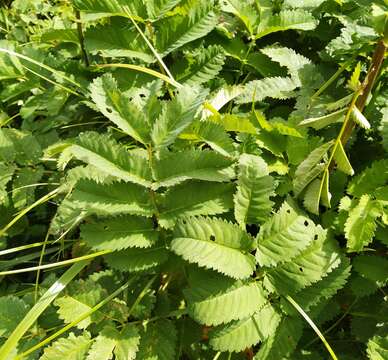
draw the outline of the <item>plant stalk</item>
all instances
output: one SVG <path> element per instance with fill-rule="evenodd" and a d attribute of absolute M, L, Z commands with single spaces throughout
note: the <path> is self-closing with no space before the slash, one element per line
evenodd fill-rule
<path fill-rule="evenodd" d="M 371 64 L 367 74 L 365 87 L 361 95 L 357 98 L 356 106 L 360 112 L 363 112 L 369 95 L 374 87 L 376 80 L 381 70 L 382 64 L 383 63 L 387 46 L 382 38 L 378 43 L 372 58 Z M 341 141 L 344 146 L 349 139 L 354 128 L 356 124 L 352 121 L 347 123 L 345 128 L 341 137 Z"/>

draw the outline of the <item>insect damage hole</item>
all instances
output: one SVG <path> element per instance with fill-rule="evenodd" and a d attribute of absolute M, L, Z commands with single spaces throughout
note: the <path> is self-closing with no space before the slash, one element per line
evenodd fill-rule
<path fill-rule="evenodd" d="M 210 236 L 210 241 L 215 241 L 215 236 L 213 235 Z"/>

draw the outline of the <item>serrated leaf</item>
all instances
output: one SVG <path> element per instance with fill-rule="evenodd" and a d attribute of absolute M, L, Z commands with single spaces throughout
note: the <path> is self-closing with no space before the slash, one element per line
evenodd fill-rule
<path fill-rule="evenodd" d="M 223 220 L 199 217 L 197 218 L 189 218 L 179 221 L 176 226 L 174 232 L 174 238 L 171 244 L 171 250 L 191 263 L 195 263 L 202 267 L 209 269 L 213 269 L 221 273 L 236 279 L 243 279 L 249 277 L 252 273 L 255 267 L 254 257 L 249 252 L 254 248 L 254 240 L 245 232 L 236 225 L 230 223 Z"/>
<path fill-rule="evenodd" d="M 276 329 L 280 321 L 280 316 L 270 304 L 263 307 L 250 317 L 224 325 L 214 329 L 210 335 L 210 344 L 213 349 L 220 351 L 239 352 L 256 344 L 267 339 Z"/>
<path fill-rule="evenodd" d="M 190 288 L 183 291 L 188 302 L 188 307 L 189 313 L 196 321 L 209 326 L 219 325 L 223 323 L 227 323 L 233 320 L 239 320 L 251 315 L 265 304 L 267 301 L 262 287 L 255 282 L 248 282 L 236 281 L 213 272 L 209 271 L 202 271 L 194 270 L 190 275 L 189 280 Z"/>
<path fill-rule="evenodd" d="M 212 1 L 201 0 L 191 4 L 187 4 L 183 10 L 185 12 L 185 16 L 178 15 L 167 17 L 155 23 L 156 31 L 155 30 L 156 37 L 155 44 L 158 51 L 162 56 L 166 55 L 184 45 L 192 41 L 207 35 L 217 24 L 217 16 L 214 10 L 214 6 Z"/>
<path fill-rule="evenodd" d="M 156 181 L 153 186 L 156 189 L 160 187 L 169 187 L 190 179 L 211 181 L 216 182 L 222 182 L 230 180 L 234 176 L 234 172 L 230 165 L 234 162 L 229 158 L 227 158 L 213 151 L 206 150 L 202 151 L 193 149 L 179 152 L 173 152 L 166 156 L 155 162 L 154 169 Z"/>
<path fill-rule="evenodd" d="M 221 70 L 225 60 L 225 55 L 222 46 L 212 45 L 207 48 L 202 50 L 194 57 L 189 63 L 189 67 L 184 69 L 184 73 L 177 73 L 176 80 L 181 83 L 191 85 L 198 84 L 202 84 L 207 82 L 212 79 L 214 79 Z"/>
<path fill-rule="evenodd" d="M 81 227 L 81 238 L 94 250 L 122 250 L 131 247 L 145 248 L 151 246 L 156 242 L 158 235 L 154 228 L 152 219 L 132 216 L 120 216 L 120 217 L 108 219 L 96 222 L 83 224 Z"/>
<path fill-rule="evenodd" d="M 21 299 L 12 295 L 0 297 L 0 337 L 8 337 L 24 317 L 29 310 L 29 306 Z"/>
<path fill-rule="evenodd" d="M 256 254 L 256 258 L 261 266 L 275 266 L 280 263 L 286 262 L 298 255 L 313 241 L 315 231 L 315 227 L 314 223 L 289 204 L 285 202 L 277 213 L 261 227 L 257 240 L 258 244 Z"/>
<path fill-rule="evenodd" d="M 373 255 L 359 255 L 353 259 L 352 263 L 355 270 L 357 272 L 363 277 L 377 283 L 381 286 L 383 286 L 387 283 L 388 279 L 388 260 L 384 257 Z"/>
<path fill-rule="evenodd" d="M 86 360 L 108 360 L 112 359 L 114 354 L 116 360 L 135 360 L 140 340 L 140 336 L 137 328 L 134 325 L 126 324 L 120 332 L 114 328 L 109 326 L 104 327 L 95 340 L 90 349 Z"/>
<path fill-rule="evenodd" d="M 155 57 L 152 53 L 142 37 L 130 23 L 126 18 L 114 17 L 109 20 L 109 22 L 89 27 L 85 32 L 85 42 L 86 50 L 92 54 L 100 54 L 106 57 L 121 57 L 139 59 L 147 63 L 151 63 L 155 61 Z"/>
<path fill-rule="evenodd" d="M 370 360 L 386 360 L 388 357 L 388 337 L 386 336 L 382 336 L 376 335 L 368 341 L 367 346 L 367 353 Z"/>
<path fill-rule="evenodd" d="M 149 143 L 150 139 L 149 133 L 151 128 L 148 120 L 142 109 L 137 106 L 130 98 L 119 91 L 116 80 L 110 74 L 106 74 L 101 77 L 94 80 L 90 87 L 91 97 L 97 107 L 102 113 L 122 130 L 136 140 L 144 144 Z"/>
<path fill-rule="evenodd" d="M 362 63 L 358 62 L 347 84 L 349 88 L 353 91 L 358 91 L 360 84 L 360 80 L 359 82 L 361 71 L 361 64 Z"/>
<path fill-rule="evenodd" d="M 50 346 L 44 349 L 44 354 L 39 358 L 42 360 L 56 360 L 60 359 L 67 360 L 84 360 L 91 343 L 90 333 L 84 332 L 81 336 L 75 336 L 72 332 L 68 337 L 60 339 L 56 341 Z"/>
<path fill-rule="evenodd" d="M 274 32 L 290 30 L 290 29 L 297 30 L 304 30 L 302 31 L 313 30 L 317 26 L 317 22 L 315 18 L 308 12 L 304 10 L 282 10 L 279 14 L 273 15 L 269 15 L 262 21 L 261 21 L 256 34 L 256 39 L 267 35 Z"/>
<path fill-rule="evenodd" d="M 233 193 L 234 187 L 230 184 L 221 184 L 205 182 L 187 182 L 170 188 L 160 200 L 161 205 L 158 207 L 159 211 L 159 224 L 166 228 L 172 228 L 178 219 L 184 217 L 200 215 L 214 215 L 224 213 L 233 207 Z"/>
<path fill-rule="evenodd" d="M 297 86 L 294 80 L 289 77 L 268 77 L 260 80 L 254 80 L 247 83 L 242 93 L 237 97 L 236 102 L 240 104 L 247 103 L 256 102 L 261 101 L 268 97 L 272 98 L 281 99 L 285 99 L 296 96 L 292 92 Z"/>
<path fill-rule="evenodd" d="M 160 321 L 145 323 L 141 332 L 141 340 L 139 346 L 139 351 L 136 360 L 171 360 L 175 359 L 177 340 L 177 332 L 173 323 L 168 320 L 158 320 Z"/>
<path fill-rule="evenodd" d="M 226 132 L 222 124 L 218 124 L 212 121 L 201 121 L 193 126 L 193 134 L 197 140 L 205 142 L 208 145 L 214 150 L 218 152 L 222 155 L 227 157 L 231 157 L 235 150 L 234 146 L 233 141 Z"/>
<path fill-rule="evenodd" d="M 255 224 L 260 223 L 266 220 L 272 208 L 273 203 L 270 199 L 274 186 L 272 178 L 270 177 L 267 165 L 263 159 L 257 156 L 248 154 L 244 154 L 240 156 L 239 163 L 239 170 L 237 186 L 237 191 L 234 197 L 234 205 L 235 203 L 234 214 L 237 222 L 243 227 L 247 224 Z"/>
<path fill-rule="evenodd" d="M 357 175 L 351 180 L 347 189 L 348 193 L 356 197 L 360 197 L 364 194 L 371 194 L 378 188 L 385 185 L 388 180 L 388 160 L 380 160 L 378 161 L 374 161 L 371 166 L 367 168 L 363 171 Z"/>
<path fill-rule="evenodd" d="M 334 269 L 339 266 L 341 260 L 333 239 L 327 237 L 327 232 L 318 226 L 314 235 L 314 240 L 311 245 L 300 254 L 289 262 L 284 263 L 274 268 L 267 269 L 265 273 L 266 278 L 264 284 L 270 290 L 276 289 L 279 294 L 288 294 L 291 292 L 296 292 L 320 280 Z"/>
<path fill-rule="evenodd" d="M 59 297 L 55 300 L 55 305 L 59 307 L 58 311 L 58 316 L 67 324 L 75 320 L 81 315 L 89 311 L 105 297 L 108 293 L 99 284 L 95 284 L 90 278 L 86 280 L 78 280 L 71 283 L 66 290 L 66 295 Z M 102 314 L 99 312 L 95 312 L 77 324 L 78 329 L 85 329 L 93 322 L 99 322 L 102 318 Z"/>
<path fill-rule="evenodd" d="M 376 220 L 381 214 L 381 206 L 378 201 L 372 199 L 369 195 L 362 195 L 357 205 L 351 209 L 345 224 L 345 236 L 347 240 L 347 248 L 349 252 L 354 251 L 360 251 L 372 241 L 377 225 Z"/>
<path fill-rule="evenodd" d="M 346 257 L 342 257 L 340 265 L 321 280 L 293 295 L 293 298 L 304 311 L 309 311 L 313 307 L 325 300 L 329 299 L 336 294 L 339 290 L 343 288 L 347 281 L 350 275 L 351 268 L 349 260 Z M 293 308 L 284 300 L 284 304 L 286 307 L 291 309 L 291 315 L 297 311 Z"/>
<path fill-rule="evenodd" d="M 290 355 L 295 349 L 302 334 L 302 330 L 303 326 L 301 320 L 295 318 L 289 317 L 285 317 L 278 326 L 273 334 L 270 335 L 263 343 L 254 358 L 256 360 L 264 360 L 281 359 L 285 357 Z"/>
<path fill-rule="evenodd" d="M 200 87 L 183 86 L 172 100 L 165 103 L 162 112 L 155 122 L 151 132 L 151 137 L 154 145 L 158 148 L 166 147 L 173 143 L 179 134 L 188 126 L 193 122 L 194 118 L 205 98 L 207 94 L 207 91 L 199 88 Z"/>
<path fill-rule="evenodd" d="M 138 185 L 119 182 L 115 182 L 111 184 L 99 184 L 90 180 L 83 180 L 78 182 L 71 196 L 66 201 L 71 202 L 73 207 L 88 214 L 107 215 L 129 214 L 146 216 L 148 217 L 152 216 L 154 209 L 149 194 L 146 189 Z"/>
<path fill-rule="evenodd" d="M 120 251 L 115 252 L 104 256 L 107 263 L 111 268 L 121 271 L 126 272 L 135 272 L 144 271 L 155 267 L 160 265 L 167 260 L 168 256 L 168 251 L 163 247 L 159 246 L 157 247 L 153 247 L 142 249 L 132 248 Z"/>
<path fill-rule="evenodd" d="M 134 152 L 130 153 L 121 145 L 114 141 L 111 137 L 93 132 L 86 132 L 79 135 L 76 144 L 70 146 L 64 150 L 67 154 L 95 167 L 102 171 L 114 176 L 122 180 L 142 185 L 147 187 L 151 186 L 151 172 L 146 158 Z"/>

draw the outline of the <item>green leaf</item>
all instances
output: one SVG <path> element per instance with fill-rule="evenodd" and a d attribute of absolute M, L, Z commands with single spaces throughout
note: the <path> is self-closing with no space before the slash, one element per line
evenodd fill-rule
<path fill-rule="evenodd" d="M 217 15 L 214 10 L 213 1 L 199 0 L 192 3 L 187 3 L 182 9 L 184 16 L 179 14 L 164 18 L 155 23 L 155 32 L 156 38 L 155 43 L 157 51 L 163 56 L 164 56 L 190 42 L 200 38 L 208 34 L 216 26 L 218 19 Z"/>
<path fill-rule="evenodd" d="M 267 165 L 263 159 L 257 156 L 248 154 L 244 154 L 240 156 L 239 163 L 239 169 L 237 187 L 237 191 L 234 197 L 234 205 L 235 203 L 234 214 L 237 222 L 243 227 L 247 224 L 254 224 L 261 223 L 267 219 L 271 211 L 273 203 L 270 199 L 270 197 L 274 189 L 273 179 L 270 177 Z"/>
<path fill-rule="evenodd" d="M 193 149 L 179 152 L 172 152 L 168 155 L 163 157 L 155 163 L 154 168 L 156 181 L 153 186 L 156 189 L 160 187 L 167 187 L 175 185 L 187 180 L 193 179 L 217 182 L 222 182 L 230 180 L 234 176 L 234 172 L 230 165 L 232 165 L 233 161 L 213 151 L 206 150 L 202 151 Z"/>
<path fill-rule="evenodd" d="M 352 119 L 360 126 L 365 129 L 370 129 L 371 127 L 370 123 L 369 122 L 366 118 L 356 106 L 355 105 L 352 109 Z"/>
<path fill-rule="evenodd" d="M 274 32 L 290 30 L 304 30 L 302 31 L 313 30 L 317 26 L 317 22 L 315 18 L 308 12 L 304 10 L 282 10 L 279 14 L 273 15 L 269 15 L 261 21 L 256 34 L 256 39 L 267 35 Z"/>
<path fill-rule="evenodd" d="M 355 270 L 357 272 L 363 277 L 372 281 L 377 282 L 380 287 L 385 285 L 388 281 L 388 260 L 384 257 L 373 255 L 360 255 L 354 258 L 352 263 Z"/>
<path fill-rule="evenodd" d="M 338 291 L 344 287 L 350 275 L 351 268 L 349 261 L 346 257 L 342 257 L 340 265 L 321 280 L 304 289 L 293 295 L 294 300 L 302 307 L 304 311 L 308 311 L 315 306 L 324 300 L 331 299 Z M 290 304 L 284 300 L 283 305 L 291 309 L 291 315 L 296 314 L 296 310 L 290 306 Z"/>
<path fill-rule="evenodd" d="M 334 269 L 339 266 L 341 260 L 335 242 L 331 238 L 327 236 L 327 232 L 317 225 L 312 244 L 299 255 L 288 262 L 286 262 L 274 268 L 270 268 L 265 271 L 265 286 L 270 290 L 275 290 L 281 294 L 288 294 L 291 292 L 296 292 L 320 280 Z"/>
<path fill-rule="evenodd" d="M 337 165 L 338 169 L 345 173 L 346 174 L 350 175 L 354 175 L 354 171 L 349 161 L 341 142 L 339 142 L 336 147 L 335 150 L 334 155 L 334 159 Z"/>
<path fill-rule="evenodd" d="M 128 214 L 139 215 L 151 217 L 154 209 L 149 194 L 146 189 L 138 185 L 119 182 L 115 182 L 111 184 L 99 184 L 90 180 L 83 180 L 78 182 L 74 191 L 70 197 L 66 201 L 71 203 L 75 209 L 88 214 L 109 215 Z"/>
<path fill-rule="evenodd" d="M 62 338 L 56 341 L 50 346 L 45 349 L 43 355 L 39 358 L 42 360 L 56 360 L 60 359 L 67 360 L 84 360 L 91 343 L 90 333 L 84 332 L 81 336 L 76 336 L 71 332 L 67 338 Z"/>
<path fill-rule="evenodd" d="M 252 273 L 255 267 L 254 257 L 249 252 L 254 248 L 254 241 L 249 235 L 234 224 L 218 219 L 213 219 L 201 217 L 196 218 L 192 217 L 178 222 L 174 231 L 174 238 L 171 244 L 171 250 L 191 263 L 195 263 L 202 267 L 215 270 L 221 273 L 236 279 L 243 279 L 249 277 Z"/>
<path fill-rule="evenodd" d="M 91 97 L 97 107 L 102 113 L 122 130 L 136 140 L 144 144 L 149 143 L 150 141 L 150 126 L 149 121 L 143 111 L 135 103 L 131 101 L 130 97 L 126 96 L 119 91 L 116 80 L 110 74 L 106 74 L 101 77 L 94 80 L 90 87 Z"/>
<path fill-rule="evenodd" d="M 293 184 L 295 195 L 299 195 L 309 183 L 321 174 L 323 170 L 321 163 L 322 160 L 326 155 L 328 151 L 332 146 L 334 142 L 330 141 L 323 144 L 312 151 L 305 160 L 302 161 L 297 168 L 294 175 Z"/>
<path fill-rule="evenodd" d="M 188 67 L 184 69 L 184 73 L 179 73 L 175 76 L 177 81 L 181 83 L 190 85 L 201 84 L 205 83 L 214 78 L 218 75 L 222 68 L 225 60 L 225 56 L 223 48 L 220 46 L 215 45 L 211 45 L 207 48 L 202 50 L 198 53 L 199 54 L 195 53 L 189 58 Z"/>
<path fill-rule="evenodd" d="M 81 238 L 94 250 L 122 250 L 131 247 L 135 247 L 144 248 L 152 246 L 156 242 L 158 235 L 154 228 L 152 220 L 140 217 L 130 216 L 120 216 L 120 217 L 108 219 L 102 221 L 87 223 L 81 226 Z"/>
<path fill-rule="evenodd" d="M 90 27 L 85 32 L 85 45 L 88 52 L 92 54 L 100 54 L 106 57 L 122 57 L 139 59 L 147 63 L 153 63 L 156 59 L 143 39 L 133 26 L 129 23 L 128 19 L 116 17 L 110 19 L 109 22 Z"/>
<path fill-rule="evenodd" d="M 104 327 L 95 340 L 90 349 L 86 360 L 111 360 L 114 354 L 116 360 L 134 360 L 138 351 L 138 347 L 140 340 L 138 329 L 134 325 L 126 324 L 120 332 L 114 328 L 109 326 Z"/>
<path fill-rule="evenodd" d="M 147 159 L 135 152 L 129 152 L 121 145 L 114 141 L 111 137 L 93 132 L 87 132 L 79 134 L 76 144 L 70 146 L 64 150 L 66 156 L 74 157 L 88 164 L 92 165 L 100 170 L 116 177 L 122 180 L 142 185 L 147 187 L 151 186 L 151 171 L 148 165 Z"/>
<path fill-rule="evenodd" d="M 314 214 L 319 215 L 319 207 L 322 190 L 323 180 L 318 178 L 312 181 L 307 187 L 304 195 L 303 204 L 306 209 L 310 212 Z"/>
<path fill-rule="evenodd" d="M 65 295 L 57 298 L 54 303 L 55 305 L 59 307 L 58 312 L 59 318 L 63 320 L 66 323 L 70 323 L 77 319 L 81 315 L 89 311 L 97 304 L 102 301 L 107 294 L 105 290 L 101 286 L 90 279 L 85 280 L 78 280 L 69 284 Z M 77 324 L 78 329 L 85 329 L 93 322 L 99 322 L 102 318 L 102 314 L 99 312 L 94 312 L 93 314 Z"/>
<path fill-rule="evenodd" d="M 190 274 L 189 280 L 190 288 L 183 291 L 188 302 L 188 308 L 190 316 L 195 320 L 203 324 L 210 326 L 219 325 L 223 323 L 227 323 L 233 320 L 239 320 L 250 316 L 263 306 L 267 301 L 262 287 L 255 282 L 248 282 L 236 281 L 213 272 L 209 271 L 198 271 L 197 269 Z"/>
<path fill-rule="evenodd" d="M 96 14 L 100 15 L 97 17 L 111 16 L 120 15 L 124 16 L 128 12 L 133 16 L 143 18 L 147 18 L 146 7 L 143 1 L 139 0 L 134 0 L 128 3 L 128 1 L 124 0 L 71 0 L 76 8 L 87 13 Z"/>
<path fill-rule="evenodd" d="M 376 221 L 377 218 L 382 215 L 382 211 L 380 203 L 366 194 L 362 195 L 357 205 L 350 210 L 345 225 L 345 236 L 347 240 L 347 248 L 349 252 L 354 251 L 361 251 L 363 247 L 369 244 L 372 240 L 377 226 Z"/>
<path fill-rule="evenodd" d="M 219 351 L 240 352 L 258 343 L 258 342 L 266 340 L 276 329 L 280 321 L 280 316 L 271 305 L 266 305 L 251 316 L 241 320 L 232 322 L 232 323 L 215 328 L 210 335 L 210 344 L 212 348 Z"/>
<path fill-rule="evenodd" d="M 290 317 L 285 317 L 278 326 L 275 330 L 275 332 L 268 337 L 263 343 L 254 358 L 256 360 L 264 360 L 281 359 L 285 357 L 290 355 L 295 349 L 297 345 L 302 334 L 302 323 L 299 319 Z"/>
<path fill-rule="evenodd" d="M 256 258 L 260 266 L 275 266 L 281 263 L 287 262 L 298 255 L 311 244 L 315 235 L 315 224 L 289 203 L 284 202 L 282 206 L 277 213 L 266 222 L 261 228 L 257 240 L 258 244 L 256 254 Z"/>
<path fill-rule="evenodd" d="M 306 119 L 299 123 L 299 126 L 302 126 L 311 127 L 317 130 L 319 130 L 331 124 L 341 122 L 344 120 L 345 112 L 346 114 L 347 109 L 341 109 L 336 111 L 322 116 L 311 118 Z"/>
<path fill-rule="evenodd" d="M 8 337 L 24 317 L 28 311 L 29 307 L 23 300 L 13 295 L 6 296 L 0 297 L 0 337 Z"/>
<path fill-rule="evenodd" d="M 175 359 L 177 336 L 177 332 L 173 323 L 168 320 L 160 320 L 156 322 L 151 322 L 143 326 L 141 333 L 141 339 L 137 360 L 151 360 L 155 359 L 162 360 L 171 360 Z"/>
<path fill-rule="evenodd" d="M 230 184 L 221 184 L 205 182 L 186 182 L 182 184 L 171 188 L 160 198 L 159 215 L 159 224 L 166 228 L 173 228 L 177 220 L 184 217 L 200 215 L 214 215 L 224 213 L 233 208 L 233 195 L 234 187 Z"/>
<path fill-rule="evenodd" d="M 193 122 L 194 118 L 205 98 L 207 94 L 206 90 L 196 87 L 183 86 L 172 100 L 165 103 L 162 112 L 155 122 L 152 129 L 151 136 L 154 145 L 158 148 L 166 147 L 172 144 L 180 133 L 189 125 Z"/>
<path fill-rule="evenodd" d="M 285 99 L 290 98 L 296 96 L 292 91 L 296 89 L 297 85 L 294 80 L 289 77 L 269 77 L 259 80 L 254 80 L 247 83 L 242 93 L 237 97 L 236 102 L 240 104 L 247 103 L 256 102 L 261 101 L 268 97 L 278 99 Z"/>
<path fill-rule="evenodd" d="M 231 157 L 235 150 L 234 146 L 233 141 L 230 137 L 226 132 L 222 124 L 218 124 L 212 121 L 200 121 L 193 126 L 193 135 L 196 139 L 196 140 L 205 142 L 208 145 L 215 151 L 226 157 Z"/>
<path fill-rule="evenodd" d="M 133 248 L 115 252 L 104 256 L 107 263 L 111 268 L 119 270 L 125 272 L 136 272 L 148 270 L 160 265 L 167 260 L 168 256 L 168 251 L 163 247 L 152 247 L 143 249 Z"/>
<path fill-rule="evenodd" d="M 388 356 L 388 336 L 381 336 L 377 335 L 368 340 L 367 347 L 367 353 L 370 360 L 386 360 Z"/>
<path fill-rule="evenodd" d="M 388 160 L 381 160 L 375 161 L 366 169 L 354 177 L 350 182 L 347 191 L 350 194 L 356 197 L 360 197 L 364 194 L 371 194 L 378 188 L 385 185 L 388 180 Z"/>

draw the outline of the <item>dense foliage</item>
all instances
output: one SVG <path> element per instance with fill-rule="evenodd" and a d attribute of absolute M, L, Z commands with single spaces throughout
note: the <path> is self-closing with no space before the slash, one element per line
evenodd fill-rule
<path fill-rule="evenodd" d="M 91 360 L 255 359 L 259 360 L 388 359 L 388 297 L 386 291 L 388 276 L 388 74 L 384 57 L 388 40 L 388 1 L 377 0 L 3 0 L 0 15 L 0 359 Z"/>

